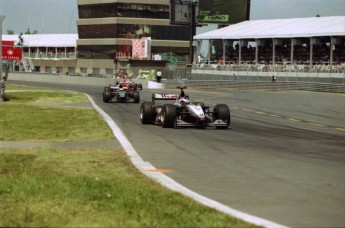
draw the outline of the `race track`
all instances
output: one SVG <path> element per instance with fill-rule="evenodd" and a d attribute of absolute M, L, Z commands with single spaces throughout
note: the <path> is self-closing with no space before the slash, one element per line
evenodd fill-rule
<path fill-rule="evenodd" d="M 15 81 L 14 84 L 43 85 L 55 88 L 73 90 L 88 93 L 95 101 L 119 126 L 143 159 L 159 169 L 166 170 L 165 174 L 192 190 L 237 210 L 291 227 L 345 227 L 345 96 L 340 94 L 307 92 L 263 90 L 232 90 L 220 89 L 216 91 L 185 90 L 192 100 L 202 101 L 211 108 L 217 104 L 224 103 L 230 106 L 232 118 L 230 128 L 226 130 L 208 129 L 168 129 L 152 125 L 142 125 L 139 118 L 140 104 L 107 104 L 102 101 L 103 86 L 91 86 L 63 85 Z M 153 90 L 144 89 L 141 93 L 141 101 L 150 101 Z M 173 90 L 163 92 L 179 92 Z"/>

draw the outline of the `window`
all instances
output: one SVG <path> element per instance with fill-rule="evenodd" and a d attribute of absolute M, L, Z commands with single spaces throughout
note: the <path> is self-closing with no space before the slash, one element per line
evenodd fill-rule
<path fill-rule="evenodd" d="M 92 73 L 95 74 L 100 74 L 100 68 L 92 68 Z"/>
<path fill-rule="evenodd" d="M 83 59 L 115 59 L 116 46 L 114 45 L 79 45 L 78 48 L 78 58 Z"/>
<path fill-rule="evenodd" d="M 87 39 L 94 38 L 112 38 L 116 37 L 117 34 L 116 29 L 116 25 L 114 24 L 104 24 L 100 25 L 82 25 L 78 26 L 78 32 L 80 39 L 87 38 Z"/>
<path fill-rule="evenodd" d="M 108 3 L 104 4 L 78 5 L 79 19 L 92 18 L 117 17 L 122 16 L 126 17 L 143 18 L 169 19 L 169 5 L 144 4 L 140 3 Z"/>
<path fill-rule="evenodd" d="M 107 68 L 105 69 L 106 73 L 106 77 L 112 77 L 114 72 L 112 68 Z"/>
<path fill-rule="evenodd" d="M 83 76 L 87 76 L 87 68 L 83 67 L 81 67 L 80 70 L 81 75 Z"/>
<path fill-rule="evenodd" d="M 50 66 L 46 66 L 45 68 L 45 72 L 48 73 L 52 73 L 52 70 Z"/>
<path fill-rule="evenodd" d="M 82 39 L 110 38 L 119 38 L 138 39 L 144 37 L 151 37 L 152 39 L 171 40 L 182 40 L 189 41 L 189 27 L 177 26 L 167 26 L 147 25 L 143 25 L 117 24 L 106 24 L 104 25 L 86 25 L 78 26 L 78 30 L 79 36 Z"/>
<path fill-rule="evenodd" d="M 71 74 L 75 74 L 75 67 L 68 67 L 68 73 Z"/>

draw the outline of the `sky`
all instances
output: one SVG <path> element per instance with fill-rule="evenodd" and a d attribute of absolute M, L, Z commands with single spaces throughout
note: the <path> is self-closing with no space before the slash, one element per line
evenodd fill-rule
<path fill-rule="evenodd" d="M 29 28 L 31 32 L 36 31 L 40 34 L 58 34 L 77 33 L 76 21 L 78 18 L 77 0 L 0 0 L 0 15 L 5 17 L 2 26 L 2 33 L 6 35 L 8 30 L 13 30 L 15 34 L 24 33 Z M 278 19 L 304 17 L 313 17 L 317 15 L 324 16 L 345 16 L 345 0 L 251 0 L 251 5 L 250 20 L 265 19 Z M 216 27 L 212 26 L 204 27 L 197 30 L 197 33 L 201 33 Z"/>

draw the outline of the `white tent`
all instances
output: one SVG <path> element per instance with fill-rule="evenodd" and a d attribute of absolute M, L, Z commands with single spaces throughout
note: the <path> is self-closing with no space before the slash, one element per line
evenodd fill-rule
<path fill-rule="evenodd" d="M 284 19 L 260 20 L 246 21 L 204 33 L 194 36 L 194 40 L 208 40 L 223 39 L 234 40 L 245 39 L 249 40 L 271 38 L 291 38 L 335 36 L 345 36 L 345 16 L 332 16 L 330 17 L 323 17 L 301 18 Z"/>
<path fill-rule="evenodd" d="M 77 46 L 76 42 L 78 38 L 78 34 L 32 34 L 28 35 L 22 35 L 24 43 L 24 46 L 35 47 L 75 47 Z M 19 35 L 3 35 L 1 40 L 15 41 L 15 43 L 19 43 Z"/>
<path fill-rule="evenodd" d="M 336 40 L 336 39 L 345 37 L 345 16 L 333 16 L 329 17 L 296 18 L 288 19 L 258 20 L 246 21 L 204 33 L 194 36 L 194 40 L 208 40 L 209 42 L 212 40 L 223 40 L 223 59 L 225 59 L 225 40 L 234 41 L 255 41 L 257 46 L 261 43 L 260 40 L 265 39 L 271 39 L 273 44 L 272 47 L 272 56 L 273 64 L 275 64 L 275 52 L 276 40 L 283 39 L 291 39 L 291 54 L 290 58 L 292 62 L 294 58 L 294 47 L 293 40 L 301 38 L 309 38 L 311 44 L 313 44 L 315 40 L 321 37 L 330 37 L 330 43 L 332 44 L 342 39 Z M 309 51 L 310 55 L 309 61 L 311 67 L 313 58 L 313 46 L 314 45 L 309 45 L 310 49 Z M 255 63 L 258 63 L 258 47 L 255 50 Z M 330 51 L 330 63 L 332 66 L 333 58 L 333 48 Z M 241 64 L 241 49 L 240 47 L 238 59 Z M 195 52 L 199 52 L 200 48 L 200 42 L 198 42 L 198 46 Z M 210 49 L 208 52 L 208 63 L 210 63 Z M 199 55 L 199 53 L 194 53 L 195 55 Z"/>

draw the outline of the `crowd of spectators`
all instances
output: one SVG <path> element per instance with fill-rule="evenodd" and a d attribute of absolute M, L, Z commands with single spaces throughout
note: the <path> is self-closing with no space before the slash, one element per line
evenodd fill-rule
<path fill-rule="evenodd" d="M 310 43 L 304 43 L 300 45 L 295 45 L 293 55 L 293 63 L 291 63 L 291 42 L 284 42 L 280 45 L 275 45 L 275 64 L 310 64 Z M 232 46 L 226 48 L 225 53 L 225 60 L 223 60 L 223 52 L 216 53 L 211 57 L 212 63 L 225 64 L 238 64 L 239 60 L 239 47 L 238 42 L 236 45 Z M 317 45 L 313 44 L 313 65 L 318 64 L 330 64 L 331 47 L 330 43 L 324 42 Z M 267 43 L 263 46 L 259 46 L 258 53 L 258 63 L 263 64 L 273 64 L 273 50 L 272 43 L 265 42 Z M 247 45 L 241 47 L 241 63 L 254 63 L 255 61 L 256 46 Z M 345 44 L 341 43 L 333 46 L 333 64 L 345 64 Z"/>

